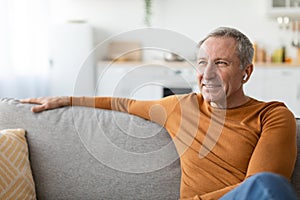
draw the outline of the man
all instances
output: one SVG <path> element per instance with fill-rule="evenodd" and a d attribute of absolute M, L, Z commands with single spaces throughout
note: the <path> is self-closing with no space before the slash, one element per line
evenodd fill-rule
<path fill-rule="evenodd" d="M 291 177 L 294 168 L 296 156 L 296 126 L 293 114 L 281 102 L 261 102 L 245 95 L 242 87 L 249 79 L 253 70 L 253 47 L 250 41 L 244 34 L 233 28 L 222 27 L 213 31 L 199 43 L 198 66 L 198 78 L 201 94 L 174 95 L 154 101 L 140 101 L 122 98 L 100 97 L 64 97 L 42 98 L 21 100 L 25 103 L 35 103 L 40 104 L 31 108 L 34 113 L 63 106 L 90 106 L 99 108 L 116 110 L 133 114 L 158 123 L 167 129 L 173 140 L 180 157 L 182 172 L 180 194 L 182 199 L 272 199 L 297 199 L 295 193 L 287 180 Z"/>

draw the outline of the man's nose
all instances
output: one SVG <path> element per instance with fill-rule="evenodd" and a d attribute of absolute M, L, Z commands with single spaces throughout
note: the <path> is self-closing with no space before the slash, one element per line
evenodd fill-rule
<path fill-rule="evenodd" d="M 204 70 L 204 74 L 203 75 L 204 79 L 211 79 L 215 78 L 216 74 L 216 67 L 213 63 L 209 63 L 205 68 Z"/>

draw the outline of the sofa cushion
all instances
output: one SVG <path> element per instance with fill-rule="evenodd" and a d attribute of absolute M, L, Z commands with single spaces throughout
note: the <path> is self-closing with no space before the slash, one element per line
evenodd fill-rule
<path fill-rule="evenodd" d="M 180 188 L 180 164 L 176 150 L 168 133 L 158 125 L 137 117 L 118 112 L 80 107 L 67 107 L 43 112 L 36 114 L 29 111 L 32 105 L 20 103 L 11 99 L 1 99 L 0 104 L 0 128 L 19 127 L 26 129 L 33 175 L 36 185 L 37 199 L 156 199 L 178 199 Z"/>
<path fill-rule="evenodd" d="M 36 198 L 35 189 L 33 178 L 28 157 L 28 148 L 27 143 L 25 137 L 25 131 L 22 129 L 7 129 L 0 131 L 0 199 L 25 199 L 31 200 Z"/>

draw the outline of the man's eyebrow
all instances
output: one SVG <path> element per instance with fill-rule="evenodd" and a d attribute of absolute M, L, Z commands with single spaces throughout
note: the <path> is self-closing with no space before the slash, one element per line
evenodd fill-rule
<path fill-rule="evenodd" d="M 232 61 L 228 58 L 220 57 L 216 57 L 218 58 L 213 59 L 214 61 L 219 60 Z M 198 57 L 197 60 L 206 60 L 209 58 L 205 57 Z"/>
<path fill-rule="evenodd" d="M 229 61 L 231 59 L 222 57 L 218 57 L 213 60 L 224 60 Z"/>

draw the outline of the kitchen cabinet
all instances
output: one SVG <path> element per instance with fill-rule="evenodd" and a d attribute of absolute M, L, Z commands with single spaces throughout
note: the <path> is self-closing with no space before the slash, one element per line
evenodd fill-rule
<path fill-rule="evenodd" d="M 171 90 L 186 89 L 193 89 L 197 83 L 196 80 L 196 71 L 192 66 L 185 63 L 165 63 L 161 62 L 155 63 L 146 63 L 138 62 L 120 63 L 100 62 L 97 67 L 97 80 L 96 91 L 97 95 L 104 96 L 124 97 L 142 100 L 150 100 L 159 99 L 164 96 L 164 92 L 166 88 Z"/>
<path fill-rule="evenodd" d="M 96 89 L 97 95 L 102 96 L 109 96 L 118 97 L 131 98 L 143 100 L 149 99 L 149 100 L 161 98 L 162 94 L 161 93 L 161 89 L 160 85 L 155 84 L 154 81 L 150 82 L 155 78 L 155 70 L 148 71 L 151 69 L 144 68 L 144 69 L 136 67 L 129 65 L 112 65 L 105 65 L 98 66 L 98 72 Z"/>
<path fill-rule="evenodd" d="M 300 19 L 300 0 L 268 0 L 268 15 L 272 17 L 288 17 L 292 19 Z"/>
<path fill-rule="evenodd" d="M 260 66 L 256 66 L 254 71 L 248 83 L 245 84 L 245 90 L 246 94 L 259 100 L 266 101 L 279 101 L 284 102 L 289 109 L 291 109 L 296 117 L 300 117 L 300 79 L 299 81 L 300 73 L 300 67 L 285 67 L 287 66 L 282 67 L 276 66 L 277 67 Z"/>

